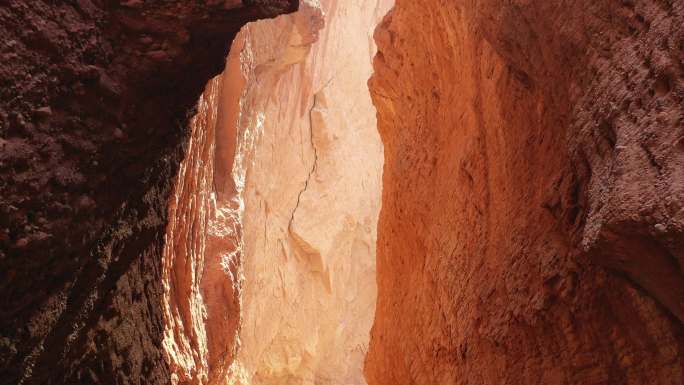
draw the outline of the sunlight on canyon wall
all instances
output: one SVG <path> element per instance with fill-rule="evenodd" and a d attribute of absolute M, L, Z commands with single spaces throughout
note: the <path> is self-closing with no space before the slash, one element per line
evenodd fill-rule
<path fill-rule="evenodd" d="M 298 13 L 247 25 L 234 40 L 225 73 L 211 80 L 199 101 L 185 160 L 181 166 L 169 211 L 171 217 L 163 261 L 165 328 L 164 348 L 176 383 L 222 383 L 227 377 L 230 384 L 364 384 L 362 370 L 376 301 L 375 264 L 376 221 L 379 213 L 383 151 L 367 86 L 375 47 L 372 35 L 375 26 L 391 5 L 389 0 L 340 2 L 302 2 Z"/>
<path fill-rule="evenodd" d="M 371 60 L 375 50 L 372 33 L 377 22 L 390 6 L 390 1 L 356 1 L 301 2 L 299 12 L 270 21 L 251 24 L 245 29 L 245 54 L 251 57 L 254 68 L 249 74 L 241 108 L 241 129 L 259 124 L 259 138 L 247 170 L 244 194 L 244 260 L 245 277 L 238 363 L 251 384 L 364 384 L 362 368 L 375 306 L 375 254 L 376 224 L 380 205 L 382 148 L 376 126 L 375 116 L 366 83 L 371 73 Z"/>

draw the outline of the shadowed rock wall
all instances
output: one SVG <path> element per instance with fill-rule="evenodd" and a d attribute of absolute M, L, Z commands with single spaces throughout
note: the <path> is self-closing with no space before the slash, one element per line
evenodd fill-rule
<path fill-rule="evenodd" d="M 0 8 L 0 56 L 0 175 L 0 383 L 169 383 L 172 374 L 161 350 L 164 326 L 161 256 L 167 219 L 167 201 L 188 139 L 188 122 L 207 80 L 221 71 L 231 39 L 244 23 L 296 9 L 296 1 L 281 0 L 209 2 L 76 1 L 62 2 L 6 0 Z"/>

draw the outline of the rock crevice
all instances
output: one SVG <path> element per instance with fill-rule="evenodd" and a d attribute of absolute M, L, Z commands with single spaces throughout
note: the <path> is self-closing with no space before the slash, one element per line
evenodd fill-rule
<path fill-rule="evenodd" d="M 318 160 L 318 153 L 314 139 L 314 132 L 313 115 L 314 111 L 317 107 L 317 97 L 319 93 L 314 93 L 311 107 L 308 112 L 309 122 L 310 140 L 311 148 L 313 152 L 313 162 L 310 170 L 304 182 L 304 187 L 300 191 L 297 196 L 297 201 L 293 210 L 291 216 L 288 226 L 288 230 L 292 233 L 292 223 L 294 220 L 295 215 L 300 202 L 302 194 L 306 191 L 312 176 L 316 172 L 316 168 Z"/>

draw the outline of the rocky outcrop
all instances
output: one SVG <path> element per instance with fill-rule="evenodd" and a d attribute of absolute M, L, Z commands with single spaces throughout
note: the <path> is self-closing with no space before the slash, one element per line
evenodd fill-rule
<path fill-rule="evenodd" d="M 362 370 L 375 304 L 375 245 L 381 186 L 382 147 L 376 128 L 375 113 L 366 84 L 371 72 L 371 59 L 376 47 L 371 37 L 376 24 L 388 8 L 390 1 L 324 0 L 319 2 L 302 2 L 297 13 L 251 24 L 245 30 L 245 62 L 250 64 L 241 110 L 241 131 L 247 143 L 240 148 L 237 155 L 248 166 L 244 187 L 243 257 L 244 273 L 240 346 L 233 382 L 243 384 L 364 384 Z"/>
<path fill-rule="evenodd" d="M 65 2 L 6 0 L 0 8 L 0 58 L 0 241 L 0 384 L 95 383 L 170 383 L 176 374 L 162 344 L 166 323 L 176 317 L 168 276 L 181 281 L 193 273 L 179 270 L 200 262 L 181 265 L 169 250 L 162 265 L 162 251 L 167 220 L 167 204 L 185 147 L 189 149 L 170 213 L 173 218 L 170 231 L 180 236 L 173 244 L 187 249 L 177 257 L 195 256 L 202 237 L 213 238 L 230 219 L 214 222 L 201 206 L 206 202 L 206 171 L 201 167 L 209 155 L 193 151 L 208 144 L 194 128 L 193 140 L 188 146 L 188 122 L 206 82 L 223 69 L 229 43 L 244 23 L 296 9 L 296 1 L 278 0 L 167 2 L 77 0 Z M 216 338 L 205 347 L 208 353 L 196 370 L 207 374 L 230 358 L 233 336 L 228 332 L 224 339 Z M 235 297 L 224 286 L 212 288 L 213 277 L 184 286 L 218 299 Z M 176 329 L 190 340 L 201 341 L 201 333 L 217 333 L 212 327 L 203 328 Z M 204 303 L 208 317 L 232 306 L 232 302 L 216 304 Z M 204 260 L 204 276 L 216 276 L 216 265 Z M 230 239 L 206 247 L 233 248 Z M 200 102 L 198 120 L 206 119 L 207 107 Z M 184 186 L 200 190 L 197 196 L 181 191 Z M 231 320 L 213 323 L 217 327 L 230 327 Z M 179 302 L 192 302 L 187 292 Z M 223 291 L 224 298 L 213 294 L 212 290 Z M 205 225 L 207 233 L 195 231 Z M 182 352 L 195 351 L 194 345 Z"/>
<path fill-rule="evenodd" d="M 378 304 L 366 368 L 369 384 L 683 384 L 684 219 L 683 74 L 684 3 L 680 1 L 575 1 L 572 5 L 551 1 L 399 1 L 375 33 L 379 49 L 370 86 L 385 151 L 382 207 L 378 231 Z"/>

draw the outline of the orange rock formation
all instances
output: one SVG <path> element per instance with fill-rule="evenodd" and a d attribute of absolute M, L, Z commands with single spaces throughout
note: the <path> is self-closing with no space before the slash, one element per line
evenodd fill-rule
<path fill-rule="evenodd" d="M 382 207 L 378 231 L 378 306 L 366 368 L 369 384 L 681 384 L 684 380 L 683 328 L 684 153 L 682 149 L 682 48 L 684 5 L 681 1 L 581 1 L 570 4 L 552 1 L 399 1 L 375 33 L 379 48 L 370 85 L 385 151 Z"/>

